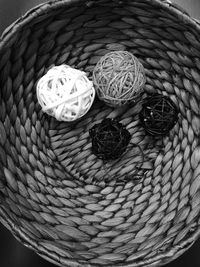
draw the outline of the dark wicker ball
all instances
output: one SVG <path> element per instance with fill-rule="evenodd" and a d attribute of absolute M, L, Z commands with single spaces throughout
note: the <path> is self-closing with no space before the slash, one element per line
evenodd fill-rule
<path fill-rule="evenodd" d="M 178 120 L 178 113 L 179 113 L 178 109 L 174 103 L 169 97 L 161 95 L 162 94 L 154 94 L 144 99 L 142 106 L 142 109 L 139 115 L 140 121 L 145 130 L 148 134 L 158 136 L 162 136 L 168 134 L 169 132 L 174 126 Z"/>
<path fill-rule="evenodd" d="M 105 160 L 113 160 L 119 158 L 126 150 L 131 138 L 131 136 L 128 130 L 120 123 L 117 120 L 113 119 L 105 118 L 101 123 L 97 124 L 96 124 L 91 128 L 89 132 L 90 136 L 92 139 L 92 150 L 95 155 L 99 158 Z"/>

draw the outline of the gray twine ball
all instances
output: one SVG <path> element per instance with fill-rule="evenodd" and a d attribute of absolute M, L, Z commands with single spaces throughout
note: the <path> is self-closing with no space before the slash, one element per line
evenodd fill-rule
<path fill-rule="evenodd" d="M 96 90 L 98 96 L 100 100 L 104 101 L 108 105 L 114 107 L 121 106 L 127 104 L 131 102 L 135 102 L 141 94 L 143 90 L 146 80 L 144 68 L 140 62 L 132 53 L 125 51 L 116 51 L 105 54 L 99 61 L 95 67 L 93 71 L 93 83 Z"/>

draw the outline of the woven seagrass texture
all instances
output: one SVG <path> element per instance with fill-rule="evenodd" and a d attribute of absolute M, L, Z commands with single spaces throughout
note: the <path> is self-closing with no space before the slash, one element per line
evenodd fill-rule
<path fill-rule="evenodd" d="M 200 235 L 200 147 L 199 143 L 200 123 L 200 44 L 199 40 L 200 32 L 198 24 L 182 11 L 168 1 L 148 0 L 103 0 L 95 1 L 62 0 L 50 2 L 32 10 L 5 31 L 0 41 L 0 208 L 1 222 L 8 227 L 15 237 L 47 260 L 61 266 L 119 266 L 139 267 L 158 266 L 171 261 L 187 250 Z M 36 99 L 36 83 L 49 68 L 55 65 L 66 64 L 84 71 L 91 77 L 94 66 L 103 55 L 114 50 L 125 50 L 134 54 L 145 67 L 147 81 L 145 87 L 145 93 L 159 93 L 169 96 L 180 110 L 179 121 L 167 136 L 158 139 L 147 136 L 139 123 L 138 116 L 141 108 L 139 104 L 116 109 L 107 106 L 97 100 L 87 115 L 73 123 L 59 122 L 43 113 Z M 106 176 L 105 167 L 102 161 L 92 154 L 89 129 L 104 118 L 117 118 L 131 133 L 131 142 L 141 147 L 144 154 L 144 161 L 137 173 L 140 178 L 135 176 L 135 167 L 141 160 L 141 155 L 136 148 L 130 149 L 117 164 L 107 163 L 106 168 L 110 176 Z"/>

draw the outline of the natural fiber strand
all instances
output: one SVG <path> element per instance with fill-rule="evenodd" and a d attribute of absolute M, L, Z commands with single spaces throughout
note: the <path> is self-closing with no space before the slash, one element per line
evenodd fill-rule
<path fill-rule="evenodd" d="M 141 154 L 142 158 L 141 162 L 137 162 L 137 164 L 138 165 L 134 166 L 135 170 L 134 174 L 132 174 L 129 176 L 126 175 L 124 178 L 125 181 L 131 181 L 134 183 L 138 183 L 138 182 L 142 177 L 142 175 L 140 175 L 139 176 L 138 171 L 142 169 L 142 166 L 144 162 L 144 154 L 140 146 L 132 143 L 131 142 L 130 146 L 124 148 L 124 150 L 126 149 L 125 153 L 121 156 L 124 157 L 125 157 L 126 153 L 132 151 L 130 150 L 137 147 L 140 151 L 140 156 Z M 99 182 L 104 181 L 105 183 L 109 181 L 112 181 L 112 179 L 116 179 L 117 180 L 117 184 L 124 183 L 123 178 L 119 179 L 117 177 L 113 177 L 109 174 L 110 170 L 118 164 L 120 164 L 120 162 L 121 158 L 114 160 L 114 162 L 108 161 L 103 160 L 103 167 L 105 171 L 105 173 L 101 180 L 97 182 Z M 111 166 L 109 167 L 108 168 L 108 163 Z"/>

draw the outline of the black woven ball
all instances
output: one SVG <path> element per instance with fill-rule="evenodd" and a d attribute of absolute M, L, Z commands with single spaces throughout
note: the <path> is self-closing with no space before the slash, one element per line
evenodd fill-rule
<path fill-rule="evenodd" d="M 108 119 L 104 119 L 101 123 L 97 124 L 94 125 L 89 131 L 90 136 L 92 140 L 92 150 L 95 155 L 99 158 L 105 160 L 113 160 L 119 158 L 126 150 L 131 138 L 131 136 L 128 130 L 120 123 L 116 120 L 107 118 Z"/>
<path fill-rule="evenodd" d="M 155 135 L 159 136 L 160 135 L 162 136 L 168 134 L 171 129 L 173 128 L 176 123 L 178 119 L 178 113 L 179 113 L 178 109 L 174 103 L 169 97 L 161 95 L 162 94 L 154 94 L 144 99 L 142 106 L 142 109 L 139 115 L 140 121 L 146 132 L 151 135 Z"/>

